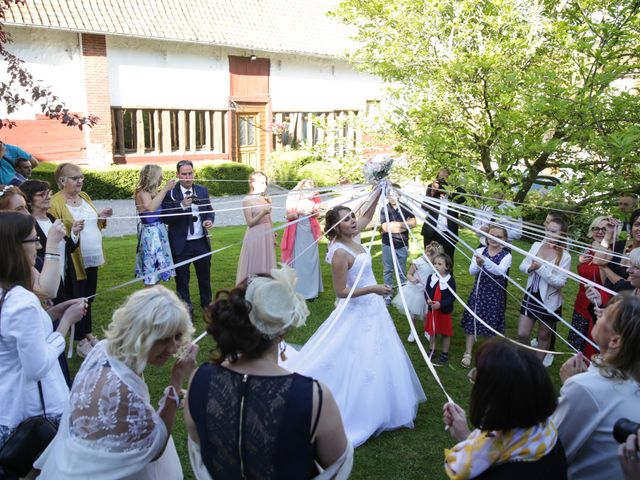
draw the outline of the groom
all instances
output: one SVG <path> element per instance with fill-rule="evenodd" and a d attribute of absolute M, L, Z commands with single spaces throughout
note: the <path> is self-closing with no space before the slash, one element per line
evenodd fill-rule
<path fill-rule="evenodd" d="M 207 233 L 213 226 L 215 215 L 211 206 L 210 198 L 206 187 L 194 184 L 194 174 L 193 163 L 188 160 L 181 160 L 177 165 L 177 174 L 179 182 L 165 197 L 162 203 L 162 209 L 165 214 L 175 213 L 177 215 L 163 217 L 163 221 L 168 225 L 169 242 L 175 264 L 201 255 L 211 251 L 210 242 Z M 212 298 L 210 278 L 210 271 L 211 259 L 209 255 L 193 262 L 198 282 L 200 298 L 200 303 L 202 307 L 209 305 Z M 187 305 L 192 315 L 193 309 L 189 294 L 190 272 L 190 263 L 185 265 L 175 268 L 176 275 L 175 279 L 178 295 Z"/>

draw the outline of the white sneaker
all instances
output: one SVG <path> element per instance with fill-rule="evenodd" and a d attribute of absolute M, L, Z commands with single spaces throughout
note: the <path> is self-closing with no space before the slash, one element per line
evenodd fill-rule
<path fill-rule="evenodd" d="M 543 366 L 547 368 L 551 366 L 553 363 L 554 359 L 554 355 L 550 353 L 547 353 L 544 358 L 543 361 Z"/>
<path fill-rule="evenodd" d="M 415 337 L 414 339 L 413 333 L 410 333 L 407 339 L 407 342 L 411 343 L 415 342 Z"/>
<path fill-rule="evenodd" d="M 534 347 L 534 348 L 538 346 L 538 342 L 537 338 L 533 338 L 530 342 L 530 346 Z"/>

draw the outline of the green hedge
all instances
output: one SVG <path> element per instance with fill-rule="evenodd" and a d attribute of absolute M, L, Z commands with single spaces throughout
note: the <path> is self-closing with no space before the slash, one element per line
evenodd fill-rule
<path fill-rule="evenodd" d="M 270 180 L 283 183 L 285 187 L 290 188 L 294 187 L 287 182 L 296 182 L 306 177 L 300 175 L 300 169 L 305 166 L 320 159 L 317 155 L 311 152 L 300 150 L 293 150 L 291 151 L 280 151 L 272 152 L 269 156 L 267 170 L 267 174 Z"/>
<path fill-rule="evenodd" d="M 320 187 L 338 185 L 340 176 L 339 166 L 340 165 L 334 162 L 322 161 L 316 161 L 303 166 L 298 169 L 298 180 L 306 178 L 310 178 L 314 180 L 316 185 Z"/>
<path fill-rule="evenodd" d="M 114 167 L 108 170 L 99 171 L 88 169 L 83 169 L 85 179 L 83 189 L 94 199 L 132 199 L 139 176 L 139 169 L 119 167 Z M 210 196 L 239 195 L 248 193 L 248 176 L 254 169 L 247 165 L 230 162 L 221 164 L 209 165 L 195 168 L 196 178 L 223 180 L 242 180 L 238 182 L 202 182 L 209 190 Z M 42 163 L 34 170 L 31 178 L 49 181 L 54 190 L 57 190 L 53 174 L 57 165 Z M 165 179 L 175 176 L 175 167 L 163 168 Z"/>

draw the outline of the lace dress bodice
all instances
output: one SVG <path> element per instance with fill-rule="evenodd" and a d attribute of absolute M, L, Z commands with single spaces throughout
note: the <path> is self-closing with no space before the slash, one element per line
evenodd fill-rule
<path fill-rule="evenodd" d="M 356 288 L 360 288 L 378 284 L 373 272 L 372 267 L 372 260 L 369 251 L 360 252 L 356 252 L 339 242 L 332 242 L 329 247 L 326 258 L 327 263 L 332 263 L 333 256 L 338 249 L 343 249 L 350 255 L 355 258 L 352 265 L 347 272 L 347 281 L 346 286 L 350 290 L 357 281 Z M 374 294 L 370 294 L 350 299 L 349 303 L 360 304 L 364 302 L 369 302 L 373 299 L 380 296 Z M 362 268 L 362 273 L 359 279 L 357 278 Z"/>
<path fill-rule="evenodd" d="M 189 410 L 198 430 L 202 460 L 212 478 L 259 478 L 263 479 L 308 478 L 313 477 L 315 448 L 311 441 L 311 421 L 313 393 L 313 379 L 296 374 L 273 376 L 245 375 L 215 364 L 207 363 L 201 366 L 193 377 L 189 392 Z"/>

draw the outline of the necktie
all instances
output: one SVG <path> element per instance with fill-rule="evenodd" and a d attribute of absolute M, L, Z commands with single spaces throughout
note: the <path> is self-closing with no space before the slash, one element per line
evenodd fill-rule
<path fill-rule="evenodd" d="M 194 232 L 194 222 L 196 221 L 197 217 L 193 216 L 190 217 L 189 230 L 189 234 L 193 234 Z M 185 190 L 185 198 L 189 197 L 192 195 L 192 191 L 191 190 L 187 190 L 186 192 Z"/>

